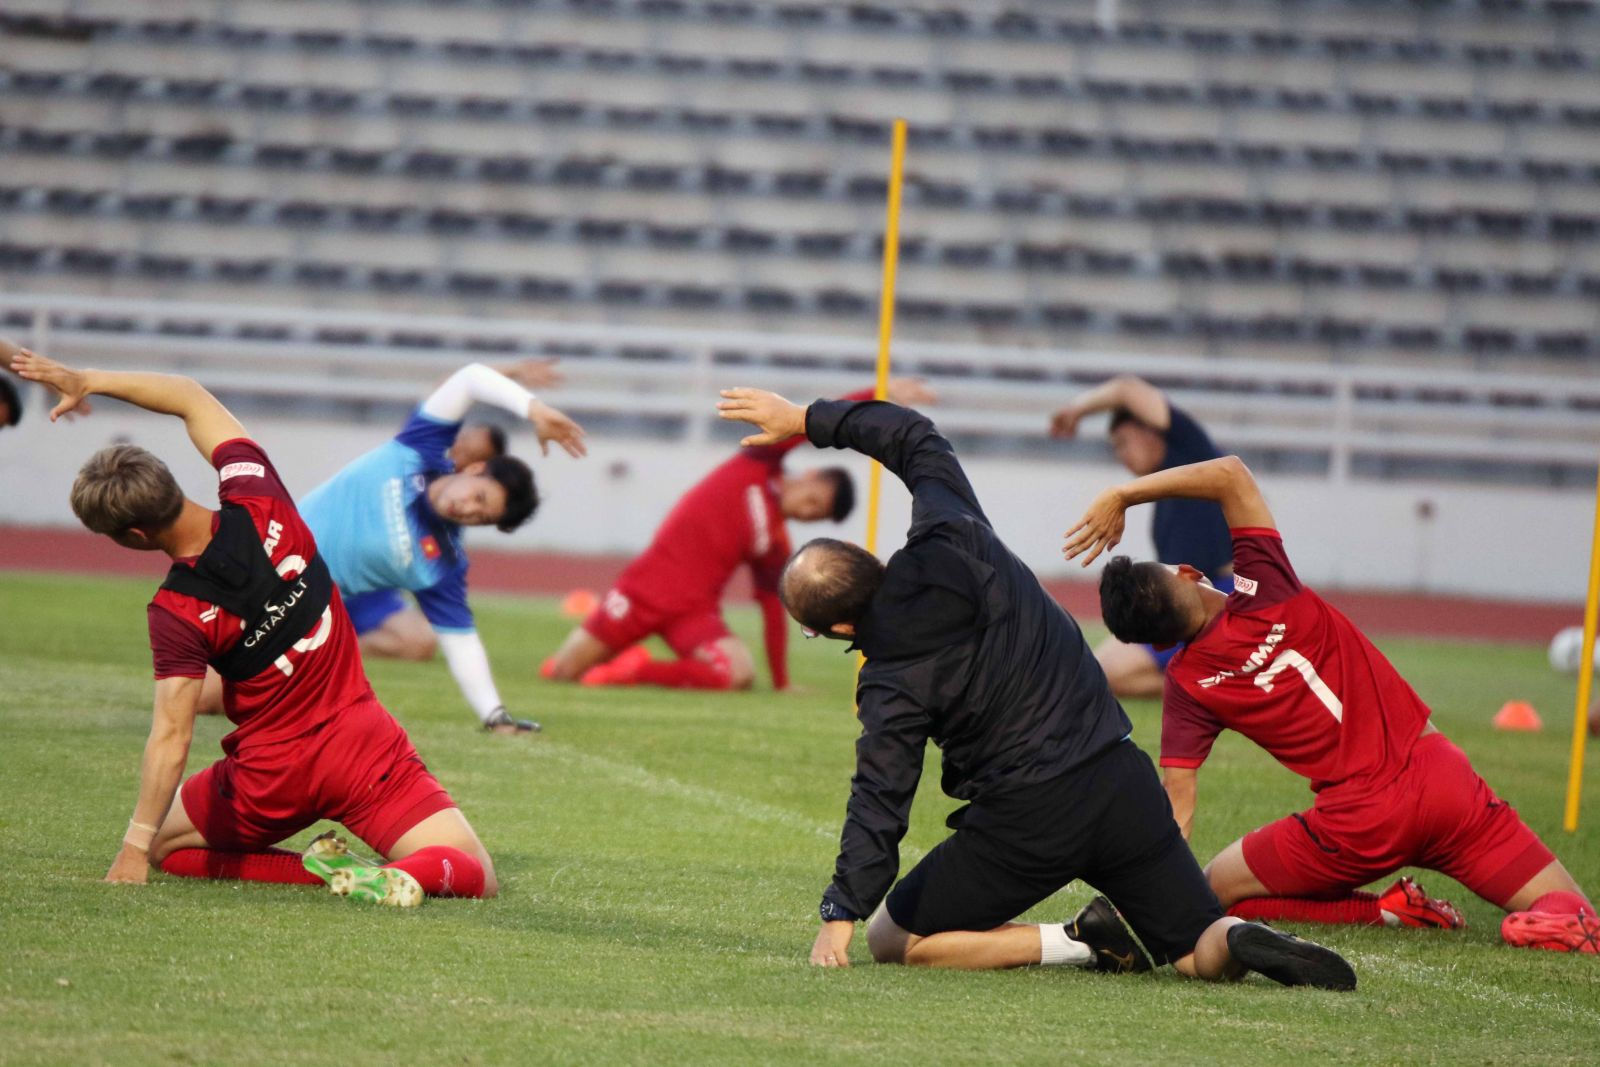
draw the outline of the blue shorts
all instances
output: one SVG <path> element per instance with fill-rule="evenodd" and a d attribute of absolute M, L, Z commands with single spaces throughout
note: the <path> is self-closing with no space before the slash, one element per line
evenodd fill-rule
<path fill-rule="evenodd" d="M 343 602 L 358 636 L 380 628 L 389 617 L 406 609 L 407 604 L 400 590 L 383 589 L 343 597 Z"/>
<path fill-rule="evenodd" d="M 1181 643 L 1158 650 L 1155 646 L 1147 644 L 1141 646 L 1149 653 L 1159 670 L 1164 673 L 1171 660 L 1185 645 Z M 1234 587 L 1234 576 L 1230 574 L 1213 580 L 1212 585 L 1219 590 L 1225 593 L 1232 594 Z M 361 632 L 358 624 L 358 633 Z"/>

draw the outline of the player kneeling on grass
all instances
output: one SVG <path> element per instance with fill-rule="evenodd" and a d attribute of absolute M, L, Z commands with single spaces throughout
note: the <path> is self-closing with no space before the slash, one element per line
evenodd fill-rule
<path fill-rule="evenodd" d="M 615 585 L 540 669 L 544 678 L 593 686 L 646 685 L 709 690 L 744 690 L 754 684 L 755 665 L 748 647 L 728 629 L 720 607 L 724 589 L 739 566 L 749 564 L 754 595 L 761 609 L 766 656 L 774 690 L 788 689 L 787 623 L 777 590 L 779 574 L 791 551 L 787 520 L 843 522 L 853 508 L 854 488 L 848 471 L 839 467 L 787 474 L 784 458 L 805 439 L 741 449 L 686 492 L 661 524 L 647 549 L 620 574 Z M 903 378 L 888 382 L 889 395 L 906 404 L 927 404 L 936 399 L 919 379 Z M 658 634 L 676 655 L 672 660 L 652 660 L 643 640 Z M 870 398 L 872 389 L 851 395 L 854 399 Z"/>
<path fill-rule="evenodd" d="M 95 393 L 183 419 L 194 445 L 218 470 L 220 509 L 216 512 L 186 498 L 166 465 L 151 453 L 126 443 L 100 450 L 84 464 L 72 488 L 71 505 L 85 526 L 131 549 L 164 551 L 174 563 L 147 611 L 156 680 L 154 714 L 133 818 L 106 881 L 144 883 L 151 863 L 174 875 L 309 884 L 327 880 L 334 892 L 403 907 L 420 903 L 423 895 L 492 896 L 498 890 L 490 858 L 462 813 L 418 757 L 404 731 L 378 702 L 364 674 L 353 629 L 310 533 L 267 456 L 222 404 L 191 379 L 158 374 L 78 371 L 0 341 L 14 371 L 60 393 L 53 420 Z M 191 743 L 194 719 L 208 664 L 222 676 L 225 711 L 237 728 L 221 741 L 225 757 L 179 785 Z M 383 866 L 359 862 L 332 833 L 316 839 L 304 856 L 270 847 L 323 818 L 340 822 L 391 862 Z"/>
<path fill-rule="evenodd" d="M 1187 838 L 1195 809 L 1196 773 L 1222 729 L 1238 729 L 1311 784 L 1317 796 L 1311 809 L 1264 826 L 1227 846 L 1206 868 L 1211 886 L 1233 915 L 1257 918 L 1454 928 L 1464 924 L 1456 909 L 1403 878 L 1380 897 L 1357 888 L 1410 865 L 1441 871 L 1508 912 L 1500 933 L 1512 945 L 1591 953 L 1600 952 L 1600 921 L 1576 882 L 1543 843 L 1475 772 L 1464 754 L 1429 722 L 1430 710 L 1391 664 L 1351 622 L 1299 582 L 1258 485 L 1235 456 L 1154 473 L 1102 492 L 1067 537 L 1064 555 L 1088 562 L 1120 541 L 1127 507 L 1175 496 L 1219 502 L 1233 534 L 1234 593 L 1215 591 L 1193 568 L 1113 557 L 1100 579 L 1100 599 L 1106 625 L 1119 640 L 1163 645 L 1188 642 L 1166 671 L 1161 750 L 1164 780 L 1178 824 Z"/>
<path fill-rule="evenodd" d="M 1116 917 L 1119 908 L 1156 960 L 1195 978 L 1226 979 L 1252 969 L 1285 983 L 1353 989 L 1355 973 L 1331 950 L 1225 915 L 1176 827 L 1150 760 L 1130 741 L 1130 725 L 1077 626 L 994 532 L 949 444 L 921 414 L 889 404 L 818 400 L 805 410 L 769 392 L 736 388 L 722 393 L 721 414 L 762 428 L 745 445 L 771 444 L 804 432 L 817 447 L 851 448 L 879 460 L 905 483 L 914 501 L 907 544 L 885 564 L 857 547 L 822 538 L 803 546 L 783 571 L 779 590 L 788 613 L 810 631 L 849 641 L 867 655 L 856 690 L 862 732 L 834 880 L 823 896 L 811 962 L 821 966 L 846 966 L 855 922 L 869 917 L 868 946 L 877 961 L 975 970 L 1056 963 L 1115 971 L 1149 970 L 1150 962 Z M 955 831 L 890 890 L 929 738 L 944 750 L 943 789 L 969 804 L 948 819 Z M 1078 877 L 1104 892 L 1070 923 L 1022 924 L 1010 921 Z"/>

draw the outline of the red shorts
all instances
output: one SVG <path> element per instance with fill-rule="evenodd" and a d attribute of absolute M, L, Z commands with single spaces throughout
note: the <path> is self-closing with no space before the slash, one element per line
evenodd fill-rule
<path fill-rule="evenodd" d="M 1278 820 L 1248 834 L 1243 841 L 1244 858 L 1253 875 L 1276 896 L 1338 897 L 1409 865 L 1442 872 L 1493 904 L 1501 905 L 1555 858 L 1544 844 L 1474 770 L 1464 753 L 1440 733 L 1417 740 L 1406 767 L 1384 788 L 1331 786 L 1320 792 L 1310 810 Z"/>
<path fill-rule="evenodd" d="M 183 808 L 210 848 L 232 851 L 254 851 L 275 844 L 322 819 L 338 821 L 383 857 L 404 833 L 426 817 L 456 804 L 425 766 L 402 728 L 375 698 L 355 703 L 306 735 L 283 742 L 245 748 L 190 777 L 180 790 Z"/>
<path fill-rule="evenodd" d="M 616 653 L 658 633 L 678 657 L 688 657 L 703 645 L 732 635 L 717 609 L 699 609 L 673 615 L 651 609 L 620 588 L 608 591 L 582 625 L 585 630 Z"/>

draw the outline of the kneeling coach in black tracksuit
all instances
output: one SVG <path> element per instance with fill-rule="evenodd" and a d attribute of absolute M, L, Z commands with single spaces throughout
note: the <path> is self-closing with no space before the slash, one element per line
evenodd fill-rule
<path fill-rule="evenodd" d="M 906 545 L 885 564 L 853 545 L 822 538 L 803 545 L 786 567 L 779 590 L 789 613 L 808 630 L 853 642 L 867 657 L 856 691 L 862 734 L 834 880 L 823 896 L 813 964 L 846 966 L 855 922 L 869 917 L 868 944 L 877 961 L 978 969 L 1047 963 L 1139 971 L 1150 965 L 1100 897 L 1070 923 L 1033 925 L 1009 921 L 1078 877 L 1110 897 L 1157 961 L 1202 979 L 1232 978 L 1251 968 L 1285 983 L 1352 989 L 1356 978 L 1346 962 L 1328 949 L 1225 915 L 1179 832 L 1151 762 L 1130 740 L 1131 727 L 1077 626 L 995 534 L 949 444 L 923 415 L 886 403 L 819 400 L 805 409 L 759 389 L 729 389 L 718 406 L 722 417 L 753 423 L 763 431 L 743 443 L 766 445 L 804 432 L 817 447 L 851 448 L 879 460 L 912 491 L 914 511 Z M 942 789 L 968 804 L 950 816 L 951 834 L 891 889 L 928 738 L 944 750 Z"/>

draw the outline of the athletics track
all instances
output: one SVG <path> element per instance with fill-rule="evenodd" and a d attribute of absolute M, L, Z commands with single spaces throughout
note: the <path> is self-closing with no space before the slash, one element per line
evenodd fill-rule
<path fill-rule="evenodd" d="M 1581 623 L 1582 602 L 1565 605 L 1437 595 L 1335 589 L 1318 591 L 1366 631 L 1373 634 L 1514 642 L 1546 643 L 1560 628 Z M 68 528 L 0 526 L 0 569 L 139 576 L 158 584 L 164 573 L 166 560 L 157 553 L 136 553 L 120 548 L 104 538 Z M 626 563 L 627 557 L 473 550 L 470 588 L 476 591 L 530 595 L 561 595 L 580 587 L 602 593 Z M 1100 617 L 1094 584 L 1090 581 L 1054 579 L 1043 584 L 1070 613 L 1087 620 Z M 748 599 L 748 584 L 742 569 L 728 589 L 730 601 Z"/>

